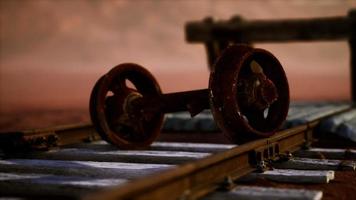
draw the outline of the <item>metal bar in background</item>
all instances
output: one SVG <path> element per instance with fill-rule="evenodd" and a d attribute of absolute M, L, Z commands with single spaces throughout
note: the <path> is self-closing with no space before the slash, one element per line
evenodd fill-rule
<path fill-rule="evenodd" d="M 245 43 L 250 44 L 254 43 L 279 42 L 323 41 L 333 41 L 348 40 L 350 49 L 351 100 L 356 103 L 356 57 L 355 53 L 356 49 L 356 10 L 350 10 L 347 16 L 304 19 L 262 20 L 253 20 L 247 21 L 238 16 L 233 17 L 229 20 L 219 21 L 214 21 L 211 17 L 202 21 L 188 22 L 185 27 L 186 41 L 193 43 L 204 43 L 207 51 L 209 69 L 213 71 L 213 64 L 226 46 L 230 43 Z"/>
<path fill-rule="evenodd" d="M 258 42 L 288 42 L 311 41 L 340 40 L 345 40 L 351 36 L 353 14 L 348 16 L 346 17 L 329 17 L 325 18 L 303 19 L 275 20 L 254 20 L 248 21 L 237 18 L 241 20 L 236 20 L 236 17 L 226 21 L 219 21 L 213 22 L 212 20 L 208 21 L 190 22 L 186 24 L 186 40 L 193 43 L 197 42 L 222 41 L 248 41 L 253 43 Z"/>
<path fill-rule="evenodd" d="M 349 12 L 349 17 L 351 21 L 351 36 L 349 39 L 350 57 L 350 62 L 351 88 L 351 97 L 353 102 L 356 102 L 356 10 L 352 10 L 354 11 Z"/>

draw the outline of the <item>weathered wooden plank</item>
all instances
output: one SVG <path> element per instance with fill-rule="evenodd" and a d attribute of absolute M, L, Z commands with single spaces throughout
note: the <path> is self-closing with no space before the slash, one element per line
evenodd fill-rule
<path fill-rule="evenodd" d="M 351 159 L 355 160 L 356 158 L 356 150 L 350 149 L 338 149 L 320 148 L 312 148 L 305 150 L 301 150 L 294 153 L 294 156 L 298 157 L 309 158 L 317 158 L 336 159 Z"/>
<path fill-rule="evenodd" d="M 334 171 L 331 171 L 303 170 L 281 169 L 276 169 L 272 170 L 266 171 L 262 173 L 253 173 L 249 174 L 244 177 L 242 177 L 239 181 L 245 182 L 246 181 L 253 181 L 257 179 L 261 179 L 261 178 L 270 180 L 278 182 L 291 183 L 329 183 L 329 181 L 334 179 Z"/>
<path fill-rule="evenodd" d="M 356 142 L 356 117 L 350 120 L 343 123 L 338 127 L 335 133 L 340 136 L 350 140 L 354 142 Z"/>
<path fill-rule="evenodd" d="M 67 149 L 54 150 L 46 152 L 42 152 L 25 154 L 19 155 L 21 157 L 37 159 L 64 160 L 92 161 L 117 162 L 141 163 L 164 164 L 179 164 L 187 162 L 196 160 L 211 155 L 208 153 L 186 152 L 164 151 L 150 151 L 126 150 L 100 151 L 84 149 L 76 148 L 65 148 Z"/>
<path fill-rule="evenodd" d="M 355 162 L 351 161 L 335 160 L 320 159 L 300 158 L 294 158 L 284 162 L 279 162 L 273 163 L 273 167 L 280 169 L 291 169 L 310 170 L 355 170 Z"/>
<path fill-rule="evenodd" d="M 334 113 L 339 112 L 348 108 L 350 108 L 350 105 L 346 104 L 337 104 L 335 105 L 329 105 L 318 107 L 308 110 L 310 111 L 303 110 L 306 112 L 301 112 L 295 115 L 291 116 L 287 119 L 287 127 L 292 127 L 310 122 L 319 118 L 325 117 L 329 115 Z"/>
<path fill-rule="evenodd" d="M 292 120 L 304 117 L 311 113 L 314 113 L 320 110 L 320 106 L 312 105 L 306 105 L 304 106 L 298 106 L 290 107 L 289 109 L 288 116 L 288 120 Z"/>
<path fill-rule="evenodd" d="M 175 151 L 180 151 L 199 152 L 203 152 L 210 153 L 219 152 L 233 148 L 237 146 L 238 145 L 218 144 L 196 143 L 184 143 L 166 142 L 156 142 L 151 145 L 150 149 L 153 150 Z"/>
<path fill-rule="evenodd" d="M 310 122 L 317 119 L 340 111 L 348 108 L 351 106 L 347 103 L 340 103 L 320 102 L 316 103 L 306 102 L 298 102 L 291 104 L 289 111 L 288 116 L 284 126 L 286 128 L 292 127 Z M 192 119 L 188 112 L 184 112 L 167 114 L 165 122 L 162 130 L 169 131 L 198 131 L 213 132 L 220 131 L 216 124 L 210 111 L 206 110 L 193 118 Z"/>
<path fill-rule="evenodd" d="M 97 151 L 114 151 L 119 149 L 115 146 L 103 140 L 99 140 L 97 141 L 90 142 L 84 143 L 76 143 L 78 144 L 68 145 L 64 147 L 67 148 L 84 149 L 85 149 Z"/>
<path fill-rule="evenodd" d="M 95 191 L 102 188 L 115 186 L 120 185 L 128 181 L 124 179 L 99 179 L 84 177 L 78 177 L 58 176 L 42 174 L 24 174 L 4 173 L 0 173 L 0 194 L 7 196 L 15 195 L 18 196 L 24 196 L 28 197 L 33 196 L 45 196 L 68 197 L 75 197 L 91 191 Z"/>
<path fill-rule="evenodd" d="M 234 190 L 227 192 L 215 192 L 202 199 L 207 200 L 237 200 L 235 199 L 244 200 L 277 200 L 275 199 L 282 200 L 291 200 L 289 199 L 298 200 L 320 200 L 323 194 L 322 191 L 313 190 L 293 189 L 273 188 L 269 187 L 243 186 L 237 186 Z"/>
<path fill-rule="evenodd" d="M 218 129 L 213 118 L 212 114 L 209 110 L 206 110 L 192 118 L 188 112 L 183 112 L 166 114 L 163 130 L 184 131 L 201 130 L 199 125 L 206 125 L 206 127 L 213 127 L 210 129 L 206 128 L 207 131 L 212 131 Z M 307 102 L 294 102 L 289 109 L 288 117 L 294 119 L 306 116 L 312 112 L 317 112 L 321 108 L 326 106 L 330 106 L 334 107 L 334 104 L 326 103 L 318 103 L 318 104 Z M 203 120 L 206 123 L 198 123 Z"/>
<path fill-rule="evenodd" d="M 341 124 L 354 118 L 356 118 L 356 109 L 353 109 L 348 112 L 342 113 L 340 114 L 321 121 L 319 128 L 319 131 L 324 132 L 330 132 L 335 133 L 337 129 Z"/>
<path fill-rule="evenodd" d="M 163 130 L 168 131 L 197 131 L 214 132 L 219 131 L 219 129 L 216 124 L 210 111 L 206 110 L 201 113 L 197 115 L 192 118 L 188 112 L 184 112 L 176 113 L 166 114 L 165 118 L 165 122 L 163 128 Z"/>
<path fill-rule="evenodd" d="M 167 114 L 164 125 L 163 130 L 174 131 L 194 131 L 192 130 L 201 131 L 217 131 L 219 130 L 213 118 L 212 114 L 209 110 L 205 110 L 205 111 L 192 118 L 188 112 L 184 112 Z M 325 102 L 312 103 L 308 102 L 293 102 L 290 106 L 287 120 L 290 121 L 306 117 L 312 113 L 318 113 L 322 109 L 327 110 L 335 107 L 340 106 L 340 104 L 336 104 Z"/>
<path fill-rule="evenodd" d="M 336 113 L 349 108 L 352 107 L 350 106 L 352 105 L 344 103 L 346 104 L 334 104 L 321 107 L 318 111 L 305 117 L 305 121 L 306 120 L 309 122 L 317 119 L 320 118 L 327 116 L 331 114 Z"/>
<path fill-rule="evenodd" d="M 175 151 L 196 152 L 209 153 L 220 152 L 237 146 L 235 145 L 223 144 L 201 143 L 197 143 L 175 142 L 154 142 L 149 148 L 149 150 L 160 151 Z M 102 140 L 101 141 L 97 141 L 90 143 L 80 143 L 75 145 L 71 145 L 70 147 L 75 148 L 82 148 L 99 151 L 104 151 L 117 150 L 117 148 L 110 144 Z"/>
<path fill-rule="evenodd" d="M 46 160 L 30 159 L 11 159 L 7 160 L 0 160 L 0 172 L 17 173 L 32 173 L 49 174 L 67 176 L 93 177 L 100 178 L 116 178 L 129 179 L 138 178 L 161 171 L 169 169 L 174 167 L 173 165 L 155 164 L 145 164 L 110 162 L 77 161 Z"/>

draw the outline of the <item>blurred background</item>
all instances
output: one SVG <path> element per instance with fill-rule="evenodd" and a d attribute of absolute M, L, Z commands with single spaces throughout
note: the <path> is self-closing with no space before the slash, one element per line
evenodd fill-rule
<path fill-rule="evenodd" d="M 348 10 L 356 7 L 356 0 L 254 0 L 240 0 L 236 1 L 218 0 L 184 0 L 178 1 L 148 0 L 137 1 L 121 0 L 75 0 L 71 1 L 37 0 L 20 1 L 12 0 L 0 0 L 0 130 L 8 130 L 40 127 L 85 121 L 89 121 L 88 106 L 90 92 L 97 79 L 117 64 L 125 62 L 135 62 L 147 68 L 158 80 L 163 92 L 170 92 L 206 88 L 208 84 L 209 73 L 207 65 L 205 50 L 202 44 L 189 44 L 185 42 L 184 25 L 187 21 L 200 20 L 208 16 L 218 19 L 228 19 L 234 15 L 240 15 L 246 19 L 270 19 L 303 18 L 347 15 Z M 280 60 L 286 71 L 289 79 L 292 100 L 329 100 L 336 101 L 350 99 L 349 72 L 349 52 L 347 41 L 339 42 L 286 43 L 280 44 L 256 44 L 257 47 L 268 49 Z"/>

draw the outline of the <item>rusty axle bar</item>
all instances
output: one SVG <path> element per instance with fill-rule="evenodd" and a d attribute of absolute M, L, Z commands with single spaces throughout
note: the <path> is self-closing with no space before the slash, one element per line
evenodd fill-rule
<path fill-rule="evenodd" d="M 201 90 L 185 91 L 183 92 L 167 93 L 159 97 L 152 99 L 147 99 L 148 102 L 146 103 L 145 107 L 160 107 L 156 108 L 163 112 L 166 113 L 185 111 L 189 111 L 193 117 L 194 116 L 199 113 L 204 109 L 209 109 L 209 95 L 210 89 L 199 89 Z"/>
<path fill-rule="evenodd" d="M 231 45 L 224 52 L 216 64 L 216 70 L 210 73 L 208 89 L 162 94 L 158 83 L 152 74 L 144 68 L 134 63 L 124 63 L 116 66 L 98 80 L 93 89 L 90 100 L 90 113 L 92 121 L 98 132 L 104 139 L 120 148 L 129 149 L 136 148 L 144 148 L 148 146 L 158 137 L 165 113 L 183 111 L 189 111 L 192 117 L 210 107 L 216 122 L 227 138 L 236 143 L 242 143 L 260 137 L 268 137 L 277 131 L 287 116 L 289 101 L 289 91 L 288 82 L 284 70 L 277 58 L 267 51 L 262 49 L 255 49 L 246 45 Z M 129 80 L 132 86 L 126 84 Z"/>

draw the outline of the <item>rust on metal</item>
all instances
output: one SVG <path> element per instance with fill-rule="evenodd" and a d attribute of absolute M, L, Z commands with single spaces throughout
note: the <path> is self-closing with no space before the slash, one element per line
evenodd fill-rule
<path fill-rule="evenodd" d="M 157 138 L 163 122 L 163 114 L 156 109 L 149 107 L 143 107 L 139 105 L 146 99 L 154 99 L 162 95 L 160 87 L 154 77 L 145 69 L 137 64 L 127 63 L 115 67 L 97 81 L 93 89 L 90 99 L 90 115 L 94 126 L 101 137 L 110 143 L 123 148 L 140 148 L 145 147 L 152 143 Z M 128 86 L 127 81 L 131 82 L 135 88 Z"/>
<path fill-rule="evenodd" d="M 57 147 L 76 143 L 85 141 L 89 141 L 98 140 L 99 138 L 92 125 L 88 123 L 82 124 L 76 124 L 60 126 L 49 128 L 38 129 L 23 131 L 12 132 L 8 132 L 0 133 L 0 149 L 6 152 L 25 152 L 31 150 L 48 150 Z"/>
<path fill-rule="evenodd" d="M 316 127 L 325 116 L 299 126 L 278 132 L 269 138 L 265 138 L 252 141 L 220 153 L 218 153 L 192 163 L 188 163 L 172 170 L 164 172 L 160 174 L 133 181 L 127 184 L 107 191 L 99 192 L 94 195 L 86 196 L 85 200 L 108 199 L 157 199 L 168 197 L 172 199 L 178 199 L 183 197 L 186 199 L 196 199 L 225 186 L 230 186 L 234 181 L 243 176 L 262 167 L 262 164 L 272 160 L 278 162 L 292 158 L 292 153 L 302 149 L 307 144 L 315 142 L 312 135 Z M 347 108 L 342 111 L 336 112 L 338 113 L 347 111 L 351 108 Z M 229 184 L 225 183 L 227 179 Z M 330 116 L 337 113 L 327 115 Z"/>
<path fill-rule="evenodd" d="M 100 192 L 94 195 L 87 196 L 85 199 L 89 200 L 100 199 L 156 199 L 169 197 L 171 199 L 180 199 L 183 194 L 185 198 L 192 199 L 198 198 L 221 187 L 221 183 L 228 179 L 234 180 L 256 170 L 261 160 L 256 157 L 259 153 L 268 152 L 265 156 L 269 159 L 275 158 L 284 153 L 299 150 L 306 140 L 304 132 L 308 130 L 308 125 L 302 125 L 291 129 L 279 132 L 270 138 L 256 140 L 239 146 L 234 148 L 191 163 L 188 163 L 172 170 L 160 173 L 161 174 L 133 181 L 123 186 L 106 191 Z M 270 150 L 272 146 L 275 150 Z M 265 158 L 261 157 L 262 161 Z"/>
<path fill-rule="evenodd" d="M 141 179 L 135 180 L 125 185 L 120 186 L 85 197 L 87 199 L 162 199 L 168 196 L 173 199 L 182 198 L 193 199 L 201 197 L 217 189 L 226 188 L 233 185 L 234 180 L 255 170 L 261 167 L 269 161 L 283 157 L 283 156 L 288 158 L 289 154 L 303 148 L 304 144 L 314 142 L 313 137 L 310 135 L 323 117 L 321 117 L 303 125 L 290 129 L 278 132 L 271 137 L 257 140 L 244 144 L 232 149 L 216 154 L 210 156 L 195 162 L 191 162 L 168 171 Z M 89 132 L 93 131 L 93 127 L 89 124 L 83 125 L 64 126 L 56 128 L 29 131 L 21 134 L 31 135 L 40 137 L 45 133 L 54 133 L 58 135 L 59 145 L 64 144 L 63 141 L 79 142 L 78 138 L 88 138 Z M 78 133 L 86 133 L 87 137 L 83 137 Z M 3 144 L 8 141 L 0 140 Z M 347 111 L 351 108 L 347 108 L 342 111 Z M 330 113 L 329 116 L 336 113 Z"/>
<path fill-rule="evenodd" d="M 228 20 L 215 21 L 211 18 L 200 21 L 190 22 L 186 24 L 186 39 L 190 42 L 201 42 L 218 40 L 223 41 L 235 41 L 237 40 L 259 42 L 268 42 L 272 41 L 277 42 L 303 41 L 320 40 L 341 40 L 350 36 L 351 26 L 351 17 L 330 17 L 306 19 L 294 19 L 272 20 L 253 20 L 247 21 L 237 15 Z"/>
<path fill-rule="evenodd" d="M 124 64 L 116 67 L 99 79 L 93 90 L 90 101 L 90 111 L 93 124 L 102 138 L 122 148 L 140 148 L 150 144 L 158 135 L 163 122 L 163 113 L 188 110 L 193 117 L 204 109 L 210 108 L 213 112 L 214 118 L 226 136 L 236 143 L 250 141 L 232 149 L 212 155 L 200 160 L 182 165 L 172 170 L 134 181 L 120 187 L 90 195 L 87 199 L 159 199 L 168 197 L 174 199 L 195 199 L 221 187 L 228 188 L 234 186 L 234 180 L 257 169 L 263 169 L 267 161 L 279 158 L 288 159 L 294 151 L 309 147 L 313 140 L 313 131 L 322 118 L 316 119 L 303 125 L 275 133 L 286 117 L 289 103 L 289 94 L 288 83 L 282 67 L 276 58 L 267 51 L 242 45 L 229 47 L 220 55 L 220 51 L 228 46 L 231 40 L 235 42 L 267 41 L 314 40 L 322 39 L 336 40 L 348 37 L 351 48 L 352 66 L 355 67 L 355 11 L 351 11 L 347 19 L 339 17 L 324 19 L 281 21 L 259 21 L 249 24 L 238 17 L 233 18 L 228 24 L 214 24 L 211 19 L 204 21 L 209 24 L 208 31 L 204 29 L 206 24 L 202 27 L 209 35 L 195 34 L 195 39 L 205 41 L 207 46 L 215 51 L 215 56 L 220 56 L 218 60 L 210 59 L 216 64 L 211 73 L 208 89 L 166 94 L 162 94 L 157 82 L 147 70 L 135 64 Z M 35 149 L 44 150 L 54 147 L 98 138 L 91 124 L 85 125 L 0 134 L 0 149 L 7 151 Z M 134 87 L 128 85 L 127 81 L 131 82 Z M 356 70 L 352 69 L 352 78 Z M 356 91 L 352 93 L 354 100 Z"/>
<path fill-rule="evenodd" d="M 231 46 L 223 52 L 224 59 L 220 58 L 218 59 L 210 76 L 209 86 L 211 90 L 210 98 L 212 111 L 215 119 L 222 132 L 232 141 L 236 143 L 246 142 L 261 137 L 268 137 L 274 134 L 282 124 L 287 116 L 289 105 L 289 91 L 288 82 L 284 71 L 278 60 L 270 53 L 262 49 L 256 49 L 246 45 L 241 45 L 237 46 Z"/>
<path fill-rule="evenodd" d="M 346 16 L 324 17 L 320 18 L 300 19 L 265 20 L 246 20 L 239 16 L 234 16 L 230 19 L 226 20 L 215 20 L 210 17 L 200 21 L 196 21 L 188 22 L 185 27 L 185 34 L 187 42 L 196 43 L 204 43 L 206 50 L 208 59 L 209 69 L 213 71 L 214 63 L 226 47 L 231 44 L 242 43 L 252 45 L 253 43 L 280 42 L 317 41 L 336 41 L 343 40 L 347 41 L 350 48 L 350 65 L 351 87 L 351 97 L 353 102 L 356 102 L 356 50 L 356 9 L 351 9 Z"/>
<path fill-rule="evenodd" d="M 287 115 L 289 104 L 289 88 L 285 73 L 280 63 L 272 54 L 265 50 L 257 49 L 244 45 L 233 45 L 228 47 L 216 63 L 216 70 L 211 73 L 210 77 L 209 88 L 200 90 L 162 94 L 159 86 L 153 75 L 141 66 L 130 63 L 122 64 L 115 67 L 99 79 L 92 92 L 90 102 L 90 112 L 92 121 L 99 134 L 108 142 L 124 149 L 135 149 L 148 147 L 158 136 L 163 122 L 163 115 L 169 112 L 188 111 L 194 116 L 204 110 L 210 108 L 218 125 L 227 137 L 234 143 L 243 143 L 258 138 L 271 136 L 280 128 Z M 133 86 L 128 86 L 127 81 L 131 82 Z"/>

